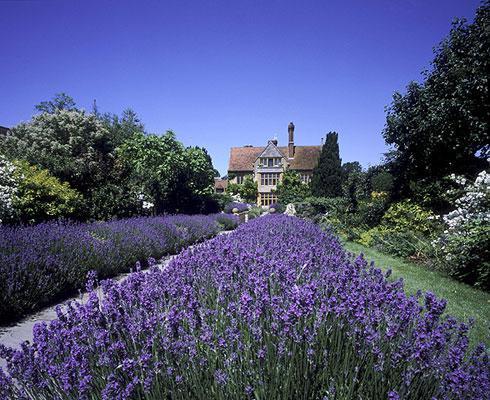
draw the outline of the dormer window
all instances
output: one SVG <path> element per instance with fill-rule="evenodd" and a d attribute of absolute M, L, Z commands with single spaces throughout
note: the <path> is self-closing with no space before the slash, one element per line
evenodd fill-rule
<path fill-rule="evenodd" d="M 281 165 L 281 158 L 277 157 L 269 158 L 265 158 L 265 157 L 260 159 L 260 165 L 264 167 L 277 167 Z"/>

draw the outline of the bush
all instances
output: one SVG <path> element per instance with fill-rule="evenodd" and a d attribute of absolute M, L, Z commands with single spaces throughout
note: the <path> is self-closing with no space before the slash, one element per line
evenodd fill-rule
<path fill-rule="evenodd" d="M 402 257 L 413 257 L 421 261 L 430 262 L 438 256 L 431 243 L 434 238 L 441 232 L 442 228 L 441 224 L 437 220 L 437 216 L 430 211 L 425 209 L 409 200 L 392 204 L 382 218 L 380 225 L 360 234 L 359 242 L 364 245 L 377 248 L 377 249 L 387 253 Z"/>
<path fill-rule="evenodd" d="M 233 197 L 228 193 L 216 193 L 212 195 L 214 196 L 213 197 L 216 201 L 218 205 L 218 208 L 219 212 L 224 211 L 225 207 L 230 203 L 234 201 Z"/>
<path fill-rule="evenodd" d="M 265 211 L 262 207 L 254 206 L 249 210 L 249 211 L 248 215 L 249 219 L 253 219 L 262 215 Z"/>
<path fill-rule="evenodd" d="M 283 204 L 279 203 L 273 203 L 269 205 L 269 210 L 270 212 L 272 208 L 273 209 L 275 213 L 282 213 L 285 211 L 285 207 Z"/>
<path fill-rule="evenodd" d="M 17 351 L 0 346 L 0 358 L 6 359 L 7 372 L 0 371 L 0 397 L 20 398 L 33 397 L 47 399 L 62 393 L 65 398 L 142 399 L 338 399 L 486 399 L 489 387 L 488 349 L 482 344 L 470 352 L 468 348 L 468 325 L 443 316 L 446 302 L 431 294 L 406 296 L 402 281 L 393 282 L 361 257 L 353 259 L 344 251 L 338 239 L 306 221 L 282 215 L 259 218 L 241 226 L 234 233 L 220 236 L 203 246 L 182 253 L 163 270 L 156 268 L 147 273 L 135 272 L 120 284 L 110 281 L 102 282 L 102 295 L 94 289 L 85 304 L 74 303 L 58 310 L 58 318 L 50 324 L 37 324 L 32 344 L 26 343 Z"/>
<path fill-rule="evenodd" d="M 13 206 L 15 210 L 16 220 L 25 223 L 37 223 L 54 219 L 73 217 L 77 210 L 82 205 L 82 197 L 76 190 L 72 189 L 67 182 L 62 182 L 57 178 L 51 175 L 48 170 L 40 169 L 25 162 L 16 162 L 16 171 L 17 179 L 19 183 L 18 190 L 13 202 Z"/>
<path fill-rule="evenodd" d="M 6 220 L 10 219 L 14 213 L 13 203 L 18 190 L 18 181 L 15 175 L 15 165 L 1 155 L 0 156 L 0 224 Z"/>
<path fill-rule="evenodd" d="M 294 203 L 296 211 L 296 215 L 299 217 L 309 219 L 315 222 L 319 222 L 322 216 L 326 214 L 333 216 L 337 216 L 346 212 L 348 205 L 347 199 L 339 198 L 308 197 L 303 202 Z"/>
<path fill-rule="evenodd" d="M 440 263 L 440 267 L 451 276 L 457 279 L 485 290 L 490 290 L 490 227 L 488 223 L 480 220 L 475 220 L 467 223 L 455 234 L 451 232 L 443 236 L 441 240 L 442 244 L 442 250 L 445 256 L 444 261 Z"/>
<path fill-rule="evenodd" d="M 231 202 L 226 205 L 224 209 L 224 212 L 229 214 L 234 212 L 232 211 L 235 209 L 237 209 L 239 213 L 249 210 L 250 206 L 248 204 L 239 202 Z"/>
<path fill-rule="evenodd" d="M 217 214 L 215 218 L 220 227 L 221 230 L 226 231 L 235 229 L 238 225 L 239 223 L 239 219 L 238 217 L 234 215 L 227 214 L 221 213 L 223 214 Z"/>
<path fill-rule="evenodd" d="M 456 209 L 443 217 L 447 229 L 438 241 L 434 242 L 434 247 L 441 250 L 444 255 L 444 260 L 439 266 L 453 277 L 486 290 L 490 289 L 489 277 L 490 273 L 490 174 L 482 170 L 473 183 L 462 177 L 452 176 L 453 180 L 461 187 L 450 195 L 457 195 L 455 202 Z"/>

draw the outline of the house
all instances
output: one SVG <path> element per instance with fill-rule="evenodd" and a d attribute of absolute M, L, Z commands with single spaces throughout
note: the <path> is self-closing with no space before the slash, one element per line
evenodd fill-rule
<path fill-rule="evenodd" d="M 288 146 L 279 146 L 277 139 L 269 140 L 266 146 L 262 147 L 256 147 L 251 145 L 240 147 L 232 147 L 230 151 L 230 156 L 228 170 L 228 174 L 229 182 L 241 184 L 247 176 L 251 176 L 258 185 L 258 193 L 257 204 L 261 206 L 268 206 L 273 203 L 277 202 L 277 197 L 274 192 L 277 186 L 277 183 L 281 180 L 283 172 L 288 169 L 296 171 L 300 174 L 301 178 L 304 183 L 310 182 L 313 171 L 318 162 L 322 146 L 320 145 L 306 146 L 299 146 L 295 145 L 294 136 L 295 125 L 291 122 L 288 126 Z"/>
<path fill-rule="evenodd" d="M 2 126 L 0 126 L 0 136 L 7 136 L 9 134 L 10 130 L 9 128 Z"/>
<path fill-rule="evenodd" d="M 228 186 L 228 181 L 227 179 L 219 178 L 215 178 L 214 183 L 214 192 L 217 193 L 222 193 L 226 192 L 227 184 Z"/>

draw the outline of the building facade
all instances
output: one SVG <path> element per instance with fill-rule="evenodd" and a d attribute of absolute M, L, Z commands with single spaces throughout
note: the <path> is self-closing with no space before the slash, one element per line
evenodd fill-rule
<path fill-rule="evenodd" d="M 288 126 L 288 146 L 279 146 L 277 139 L 269 140 L 266 146 L 262 147 L 249 146 L 237 147 L 231 148 L 228 170 L 228 174 L 229 182 L 241 184 L 247 176 L 251 176 L 258 185 L 258 191 L 257 204 L 261 206 L 267 206 L 278 201 L 275 192 L 277 185 L 281 180 L 284 170 L 293 170 L 299 173 L 303 182 L 308 183 L 311 179 L 312 173 L 318 162 L 322 146 L 296 146 L 294 139 L 295 125 L 291 122 Z"/>

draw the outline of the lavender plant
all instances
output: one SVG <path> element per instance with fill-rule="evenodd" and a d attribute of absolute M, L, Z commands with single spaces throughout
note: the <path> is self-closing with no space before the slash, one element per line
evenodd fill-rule
<path fill-rule="evenodd" d="M 101 278 L 111 277 L 118 273 L 129 271 L 137 261 L 145 261 L 149 257 L 159 258 L 166 254 L 178 252 L 184 247 L 216 235 L 223 225 L 222 220 L 228 219 L 227 229 L 237 225 L 237 218 L 229 215 L 192 216 L 177 215 L 161 217 L 141 217 L 101 223 L 83 224 L 68 222 L 51 222 L 28 227 L 18 227 L 0 226 L 0 323 L 17 318 L 83 287 L 85 283 L 87 272 L 95 269 Z"/>
<path fill-rule="evenodd" d="M 224 209 L 224 212 L 229 214 L 233 212 L 233 210 L 237 209 L 239 213 L 242 212 L 249 210 L 251 208 L 248 204 L 240 202 L 231 202 L 226 205 Z"/>
<path fill-rule="evenodd" d="M 346 399 L 486 399 L 490 390 L 488 354 L 484 344 L 468 351 L 467 325 L 443 315 L 445 302 L 430 294 L 406 297 L 402 281 L 390 282 L 382 272 L 360 256 L 354 260 L 343 249 L 337 238 L 306 221 L 283 215 L 269 215 L 243 225 L 229 235 L 217 237 L 193 249 L 186 250 L 163 270 L 153 267 L 150 273 L 135 272 L 121 284 L 106 280 L 99 282 L 104 294 L 92 291 L 86 304 L 72 302 L 58 309 L 58 319 L 35 326 L 33 344 L 26 343 L 19 349 L 0 348 L 0 357 L 7 361 L 7 369 L 0 372 L 0 395 L 9 398 L 52 399 Z M 95 280 L 91 277 L 88 286 L 93 289 Z"/>

